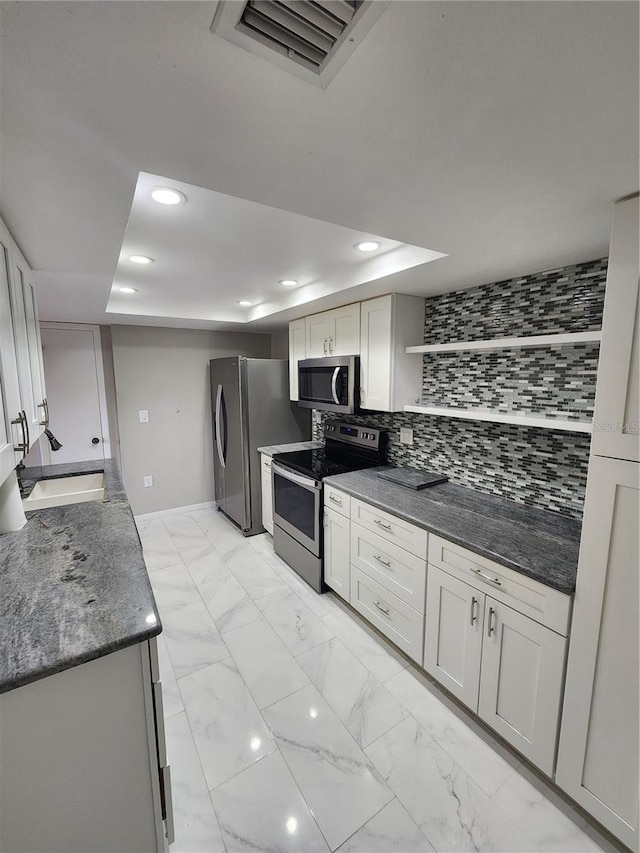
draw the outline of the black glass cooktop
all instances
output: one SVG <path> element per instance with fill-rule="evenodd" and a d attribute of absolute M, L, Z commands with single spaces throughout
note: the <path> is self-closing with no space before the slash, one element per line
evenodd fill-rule
<path fill-rule="evenodd" d="M 323 448 L 293 451 L 273 455 L 273 461 L 304 475 L 311 476 L 318 480 L 330 476 L 376 466 L 382 464 L 380 459 L 368 459 L 355 454 L 338 454 L 334 452 L 329 453 Z"/>

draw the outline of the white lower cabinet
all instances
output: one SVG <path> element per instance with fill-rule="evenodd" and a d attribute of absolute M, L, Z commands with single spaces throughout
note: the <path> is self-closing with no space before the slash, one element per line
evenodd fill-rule
<path fill-rule="evenodd" d="M 324 514 L 324 581 L 330 587 L 339 595 L 348 602 L 350 601 L 350 571 L 349 556 L 350 522 L 349 518 L 325 505 Z"/>
<path fill-rule="evenodd" d="M 455 696 L 476 712 L 478 701 L 485 596 L 472 587 L 430 564 L 428 571 L 426 602 L 426 616 L 424 668 Z"/>
<path fill-rule="evenodd" d="M 552 776 L 554 772 L 567 643 L 567 639 L 501 603 L 487 597 L 485 607 L 478 709 L 479 716 L 547 775 Z"/>
<path fill-rule="evenodd" d="M 421 664 L 424 632 L 424 615 L 415 610 L 371 577 L 352 565 L 351 570 L 351 606 L 364 616 L 412 659 Z"/>
<path fill-rule="evenodd" d="M 9 852 L 45 850 L 54 853 L 148 853 L 167 850 L 174 837 L 169 768 L 167 764 L 155 638 L 9 691 L 0 696 L 2 773 L 0 777 L 0 850 Z"/>
<path fill-rule="evenodd" d="M 273 496 L 272 492 L 271 457 L 265 454 L 261 454 L 261 494 L 262 516 L 262 526 L 273 536 Z"/>
<path fill-rule="evenodd" d="M 551 776 L 554 769 L 567 642 L 566 638 L 473 586 L 430 564 L 428 570 L 424 668 L 538 767 Z"/>

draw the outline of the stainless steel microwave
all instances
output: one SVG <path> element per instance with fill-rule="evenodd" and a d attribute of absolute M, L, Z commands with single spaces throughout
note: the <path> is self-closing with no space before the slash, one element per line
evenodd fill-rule
<path fill-rule="evenodd" d="M 298 362 L 298 404 L 302 407 L 347 414 L 352 414 L 358 410 L 359 399 L 360 361 L 359 356 L 342 356 L 302 360 Z"/>

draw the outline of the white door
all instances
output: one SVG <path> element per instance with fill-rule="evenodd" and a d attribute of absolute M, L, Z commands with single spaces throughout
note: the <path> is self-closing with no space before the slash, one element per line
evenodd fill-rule
<path fill-rule="evenodd" d="M 567 640 L 553 631 L 487 596 L 485 603 L 484 631 L 478 713 L 487 723 L 549 776 L 553 775 L 557 742 Z"/>
<path fill-rule="evenodd" d="M 424 668 L 458 698 L 476 712 L 478 701 L 485 595 L 467 584 L 429 564 L 427 582 Z"/>
<path fill-rule="evenodd" d="M 99 327 L 77 324 L 42 323 L 41 332 L 50 421 L 49 428 L 62 445 L 61 449 L 50 454 L 50 464 L 81 461 L 103 460 L 111 455 L 106 410 L 106 399 Z M 43 438 L 42 447 L 48 451 L 48 443 Z"/>
<path fill-rule="evenodd" d="M 349 551 L 350 519 L 332 510 L 325 507 L 324 514 L 324 579 L 326 584 L 348 602 L 350 598 L 350 574 Z"/>

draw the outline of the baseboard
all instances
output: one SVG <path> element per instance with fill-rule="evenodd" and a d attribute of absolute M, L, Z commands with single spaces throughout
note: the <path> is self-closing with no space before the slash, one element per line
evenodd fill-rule
<path fill-rule="evenodd" d="M 143 514 L 135 515 L 134 517 L 136 521 L 145 521 L 169 516 L 182 514 L 204 509 L 215 509 L 216 505 L 213 501 L 203 503 L 179 507 Z"/>

